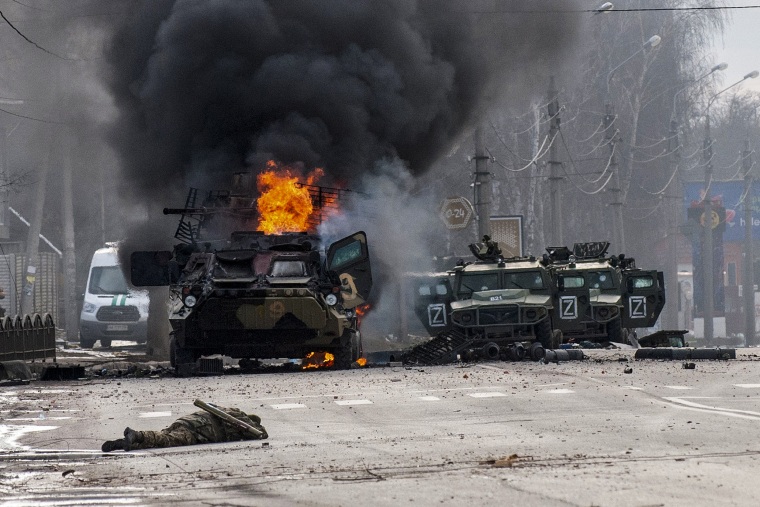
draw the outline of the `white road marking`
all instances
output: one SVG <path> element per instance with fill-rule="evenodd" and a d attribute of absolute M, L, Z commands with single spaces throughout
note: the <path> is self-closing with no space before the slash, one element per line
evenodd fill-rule
<path fill-rule="evenodd" d="M 640 387 L 630 386 L 621 386 L 625 389 L 641 391 L 644 389 Z"/>
<path fill-rule="evenodd" d="M 364 405 L 373 404 L 373 402 L 369 400 L 365 399 L 358 399 L 356 400 L 337 400 L 334 402 L 338 405 L 345 406 L 360 405 Z"/>
<path fill-rule="evenodd" d="M 553 389 L 555 390 L 550 390 L 544 391 L 545 393 L 552 394 L 570 394 L 575 392 L 574 390 L 566 389 Z"/>
<path fill-rule="evenodd" d="M 753 420 L 760 420 L 760 412 L 749 411 L 725 408 L 699 404 L 682 398 L 672 397 L 666 397 L 662 399 L 669 401 L 676 406 L 676 407 L 703 412 L 714 413 L 727 416 Z"/>
<path fill-rule="evenodd" d="M 566 382 L 563 382 L 561 383 L 544 384 L 533 386 L 536 387 L 548 387 L 565 385 L 569 384 Z"/>
<path fill-rule="evenodd" d="M 60 417 L 37 417 L 15 418 L 11 418 L 5 420 L 7 421 L 30 421 L 63 420 L 68 420 L 72 417 L 62 416 Z"/>
<path fill-rule="evenodd" d="M 438 401 L 441 399 L 435 396 L 423 396 L 418 398 L 418 399 L 422 401 Z"/>
<path fill-rule="evenodd" d="M 37 389 L 28 389 L 23 391 L 24 394 L 57 394 L 70 393 L 75 391 L 68 389 L 51 389 L 39 388 Z"/>
<path fill-rule="evenodd" d="M 143 412 L 138 415 L 139 418 L 154 418 L 169 417 L 173 416 L 171 411 L 164 411 L 162 412 Z"/>
<path fill-rule="evenodd" d="M 734 384 L 735 387 L 737 387 L 749 389 L 760 388 L 760 384 Z"/>
<path fill-rule="evenodd" d="M 6 425 L 0 424 L 0 450 L 7 450 L 11 448 L 19 448 L 28 449 L 28 446 L 23 446 L 16 441 L 27 433 L 46 431 L 57 429 L 59 426 L 18 425 Z"/>
<path fill-rule="evenodd" d="M 270 407 L 276 410 L 296 409 L 299 408 L 307 408 L 307 406 L 303 404 L 297 403 L 288 403 L 286 404 L 274 404 L 270 405 Z"/>
<path fill-rule="evenodd" d="M 672 385 L 674 386 L 663 386 L 666 388 L 674 390 L 690 390 L 694 389 L 693 387 L 685 386 L 678 386 Z"/>
<path fill-rule="evenodd" d="M 481 392 L 477 393 L 468 393 L 468 396 L 475 398 L 484 398 L 499 397 L 503 397 L 507 396 L 506 394 L 499 392 Z"/>

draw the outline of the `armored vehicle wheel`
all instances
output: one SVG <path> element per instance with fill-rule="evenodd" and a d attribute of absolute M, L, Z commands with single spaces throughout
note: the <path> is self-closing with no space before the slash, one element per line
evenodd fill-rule
<path fill-rule="evenodd" d="M 607 337 L 609 342 L 623 343 L 623 331 L 621 319 L 617 318 L 607 324 L 607 329 L 608 333 Z"/>
<path fill-rule="evenodd" d="M 536 324 L 535 328 L 535 332 L 536 338 L 541 344 L 545 349 L 553 348 L 552 345 L 552 340 L 553 336 L 551 322 L 548 318 Z"/>
<path fill-rule="evenodd" d="M 196 359 L 195 355 L 192 350 L 186 349 L 179 346 L 176 339 L 172 337 L 170 344 L 170 365 L 175 368 L 180 364 L 194 363 Z"/>
<path fill-rule="evenodd" d="M 510 350 L 510 356 L 513 361 L 521 361 L 525 358 L 526 353 L 525 349 L 521 343 L 516 343 Z"/>
<path fill-rule="evenodd" d="M 562 331 L 557 329 L 552 332 L 551 346 L 551 350 L 560 348 L 561 345 L 563 341 L 563 335 Z"/>
<path fill-rule="evenodd" d="M 530 347 L 529 352 L 530 358 L 534 361 L 539 361 L 544 358 L 546 354 L 546 350 L 544 346 L 539 342 L 533 342 Z"/>
<path fill-rule="evenodd" d="M 112 343 L 112 341 L 111 340 L 107 340 L 101 339 L 100 341 L 101 347 L 106 348 L 110 348 Z"/>
<path fill-rule="evenodd" d="M 350 369 L 352 363 L 360 357 L 361 351 L 361 340 L 358 334 L 353 331 L 345 331 L 342 339 L 343 345 L 335 351 L 334 369 Z"/>

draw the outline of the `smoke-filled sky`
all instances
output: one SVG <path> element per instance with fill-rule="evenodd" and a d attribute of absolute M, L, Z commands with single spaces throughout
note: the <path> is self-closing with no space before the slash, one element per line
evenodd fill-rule
<path fill-rule="evenodd" d="M 165 197 L 166 187 L 196 185 L 208 188 L 225 188 L 233 171 L 257 169 L 265 158 L 325 168 L 329 179 L 344 184 L 354 183 L 379 160 L 400 158 L 415 175 L 424 172 L 458 135 L 470 127 L 484 102 L 525 85 L 526 67 L 548 62 L 549 55 L 561 60 L 561 49 L 570 47 L 577 16 L 471 13 L 494 2 L 382 0 L 279 0 L 275 1 L 197 0 L 138 2 L 118 29 L 108 53 L 108 80 L 120 111 L 112 133 L 128 183 L 150 198 Z M 540 2 L 497 2 L 503 12 Z"/>

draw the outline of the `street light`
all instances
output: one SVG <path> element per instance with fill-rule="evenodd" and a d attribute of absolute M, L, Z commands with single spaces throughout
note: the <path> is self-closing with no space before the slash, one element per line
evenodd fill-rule
<path fill-rule="evenodd" d="M 670 207 L 668 233 L 668 244 L 669 252 L 665 276 L 666 294 L 666 301 L 670 302 L 663 313 L 663 324 L 666 329 L 679 329 L 678 306 L 674 302 L 678 300 L 679 295 L 678 288 L 678 251 L 677 247 L 678 239 L 678 228 L 680 224 L 681 202 L 680 184 L 677 187 Z M 689 81 L 674 93 L 673 106 L 670 124 L 668 150 L 671 154 L 672 173 L 675 174 L 679 171 L 680 153 L 678 136 L 680 128 L 678 120 L 677 107 L 677 100 L 681 93 L 718 71 L 723 71 L 728 67 L 728 63 L 722 62 L 712 67 L 709 71 L 698 77 Z"/>
<path fill-rule="evenodd" d="M 607 76 L 607 95 L 609 98 L 610 88 L 610 82 L 614 72 L 624 65 L 629 61 L 640 53 L 646 50 L 646 49 L 655 47 L 660 44 L 662 38 L 658 35 L 654 35 L 644 43 L 640 49 L 631 55 L 618 65 L 609 72 Z"/>
<path fill-rule="evenodd" d="M 610 205 L 614 207 L 615 213 L 613 229 L 613 244 L 616 244 L 623 254 L 625 250 L 625 239 L 623 227 L 622 199 L 622 195 L 619 172 L 616 168 L 617 165 L 615 157 L 615 133 L 612 129 L 615 118 L 614 107 L 610 98 L 610 82 L 615 71 L 616 71 L 636 56 L 647 49 L 655 47 L 661 42 L 661 37 L 657 35 L 653 35 L 635 52 L 611 70 L 609 71 L 606 81 L 606 99 L 604 123 L 605 131 L 605 137 L 610 148 L 610 157 L 609 166 L 615 177 L 615 188 L 611 188 L 610 192 L 617 196 Z"/>
<path fill-rule="evenodd" d="M 713 225 L 714 220 L 710 190 L 713 170 L 712 163 L 712 142 L 710 134 L 710 120 L 709 111 L 712 104 L 718 96 L 748 79 L 755 79 L 760 73 L 756 70 L 747 74 L 741 79 L 716 93 L 709 99 L 705 112 L 705 136 L 703 146 L 703 159 L 705 163 L 705 193 L 703 198 L 704 208 L 703 218 L 704 222 L 704 238 L 702 259 L 703 263 L 702 270 L 704 294 L 703 301 L 704 337 L 708 344 L 712 343 L 714 331 L 713 326 L 714 304 L 713 235 L 713 230 L 718 224 Z"/>
<path fill-rule="evenodd" d="M 728 67 L 728 63 L 722 62 L 712 67 L 708 72 L 697 78 L 692 80 L 685 85 L 677 91 L 674 95 L 673 102 L 673 106 L 671 119 L 676 121 L 677 117 L 677 99 L 680 93 L 684 91 L 692 86 L 697 83 L 713 74 L 715 72 L 724 70 Z"/>

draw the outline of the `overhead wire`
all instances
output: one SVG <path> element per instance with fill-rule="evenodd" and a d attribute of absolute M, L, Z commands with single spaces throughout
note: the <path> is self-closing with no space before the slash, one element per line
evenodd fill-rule
<path fill-rule="evenodd" d="M 503 164 L 494 157 L 488 149 L 487 150 L 491 156 L 493 161 L 506 170 L 510 172 L 521 172 L 529 168 L 537 162 L 549 149 L 558 135 L 555 134 L 552 139 L 548 146 L 544 149 L 549 136 L 545 136 L 543 141 L 541 145 L 537 151 L 535 156 L 524 166 L 518 169 L 510 168 Z"/>
<path fill-rule="evenodd" d="M 643 216 L 639 217 L 635 217 L 628 214 L 628 219 L 636 221 L 639 221 L 647 219 L 653 215 L 661 206 L 664 200 L 660 199 L 659 199 L 656 205 L 649 211 Z M 632 209 L 629 206 L 628 210 Z"/>
<path fill-rule="evenodd" d="M 610 171 L 610 174 L 600 188 L 594 191 L 588 191 L 580 187 L 573 181 L 571 176 L 567 171 L 563 162 L 560 166 L 561 166 L 570 184 L 585 195 L 594 195 L 602 191 L 607 185 L 611 179 L 614 171 Z M 560 138 L 567 153 L 569 159 L 577 175 L 583 174 L 578 169 L 574 161 L 564 138 L 562 130 L 559 131 Z M 607 164 L 601 174 L 597 181 L 600 180 L 610 167 L 614 154 L 614 145 L 607 163 Z"/>

